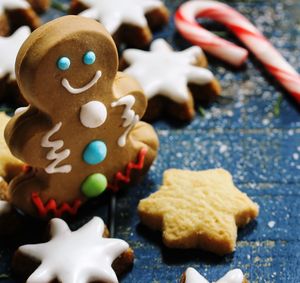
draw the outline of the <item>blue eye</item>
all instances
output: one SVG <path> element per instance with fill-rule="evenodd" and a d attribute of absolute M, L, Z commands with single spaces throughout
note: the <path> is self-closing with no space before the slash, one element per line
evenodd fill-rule
<path fill-rule="evenodd" d="M 59 69 L 63 71 L 68 70 L 71 64 L 71 62 L 69 58 L 67 57 L 62 57 L 58 59 L 57 64 L 58 69 Z"/>
<path fill-rule="evenodd" d="M 94 52 L 93 51 L 89 51 L 85 53 L 83 57 L 83 60 L 84 64 L 88 65 L 92 65 L 95 61 L 96 60 L 96 56 Z"/>

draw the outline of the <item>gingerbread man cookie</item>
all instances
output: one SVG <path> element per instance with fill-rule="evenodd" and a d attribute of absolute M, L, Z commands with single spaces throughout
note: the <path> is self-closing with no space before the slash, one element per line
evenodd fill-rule
<path fill-rule="evenodd" d="M 11 200 L 14 206 L 26 213 L 42 217 L 52 215 L 59 217 L 66 213 L 75 214 L 80 205 L 90 198 L 97 197 L 108 188 L 116 190 L 124 184 L 130 184 L 147 171 L 157 154 L 158 142 L 156 134 L 151 126 L 139 121 L 145 112 L 147 101 L 140 88 L 134 80 L 117 71 L 118 65 L 118 57 L 115 45 L 111 37 L 103 27 L 96 21 L 78 16 L 66 16 L 48 23 L 36 30 L 23 45 L 17 57 L 16 74 L 21 90 L 30 106 L 13 117 L 5 131 L 6 140 L 13 154 L 30 166 L 22 175 L 14 179 L 10 185 Z"/>
<path fill-rule="evenodd" d="M 173 51 L 171 46 L 163 39 L 156 39 L 151 44 L 150 51 L 146 51 L 135 49 L 128 49 L 124 51 L 120 66 L 121 70 L 135 78 L 141 85 L 149 101 L 148 107 L 144 119 L 147 120 L 153 120 L 165 114 L 180 120 L 187 121 L 191 120 L 195 116 L 194 102 L 199 103 L 212 101 L 220 94 L 221 90 L 219 83 L 212 73 L 205 67 L 207 63 L 205 55 L 200 47 L 194 46 L 182 51 Z"/>
<path fill-rule="evenodd" d="M 162 1 L 158 0 L 72 0 L 71 5 L 71 13 L 94 19 L 100 21 L 113 37 L 117 45 L 124 43 L 138 48 L 142 48 L 148 45 L 152 39 L 152 35 L 151 31 L 161 27 L 167 23 L 169 19 L 169 13 Z"/>

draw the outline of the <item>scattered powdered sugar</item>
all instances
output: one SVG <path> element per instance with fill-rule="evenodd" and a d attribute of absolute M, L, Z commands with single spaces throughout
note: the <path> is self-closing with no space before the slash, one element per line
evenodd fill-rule
<path fill-rule="evenodd" d="M 299 154 L 297 153 L 293 153 L 293 159 L 295 160 L 299 160 Z"/>
<path fill-rule="evenodd" d="M 272 227 L 273 229 L 276 224 L 276 222 L 274 221 L 269 221 L 268 223 L 268 227 L 272 229 Z"/>
<path fill-rule="evenodd" d="M 228 149 L 227 145 L 223 144 L 221 144 L 219 150 L 219 151 L 221 154 L 226 152 Z"/>

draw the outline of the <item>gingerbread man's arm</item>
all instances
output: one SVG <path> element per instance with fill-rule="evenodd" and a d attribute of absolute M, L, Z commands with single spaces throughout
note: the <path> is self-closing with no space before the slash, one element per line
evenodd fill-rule
<path fill-rule="evenodd" d="M 115 98 L 115 102 L 119 100 L 123 97 L 130 95 L 134 97 L 133 101 L 134 103 L 132 107 L 132 109 L 135 113 L 137 115 L 141 117 L 143 116 L 146 110 L 147 106 L 147 99 L 143 93 L 141 86 L 137 83 L 138 82 L 128 75 L 121 72 L 118 72 L 116 76 L 116 77 L 113 88 Z"/>
<path fill-rule="evenodd" d="M 45 159 L 45 148 L 42 147 L 41 144 L 42 137 L 51 129 L 51 121 L 42 113 L 33 107 L 29 107 L 26 111 L 15 115 L 9 122 L 6 127 L 5 132 L 5 139 L 13 155 L 15 156 L 27 164 L 33 167 L 45 168 L 49 164 L 49 160 Z"/>

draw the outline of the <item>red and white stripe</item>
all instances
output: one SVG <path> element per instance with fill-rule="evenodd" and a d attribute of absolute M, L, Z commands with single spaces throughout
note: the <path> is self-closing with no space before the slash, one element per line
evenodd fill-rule
<path fill-rule="evenodd" d="M 200 26 L 195 18 L 203 17 L 212 19 L 223 24 L 235 34 L 255 55 L 264 65 L 269 72 L 275 77 L 290 94 L 294 96 L 296 100 L 300 103 L 300 77 L 296 70 L 290 65 L 254 25 L 249 22 L 249 20 L 232 8 L 225 4 L 216 1 L 202 0 L 193 0 L 182 4 L 177 11 L 175 17 L 175 24 L 180 33 L 188 40 L 192 43 L 201 47 L 206 51 L 226 62 L 235 66 L 240 66 L 248 58 L 248 52 L 247 50 L 217 36 Z"/>

